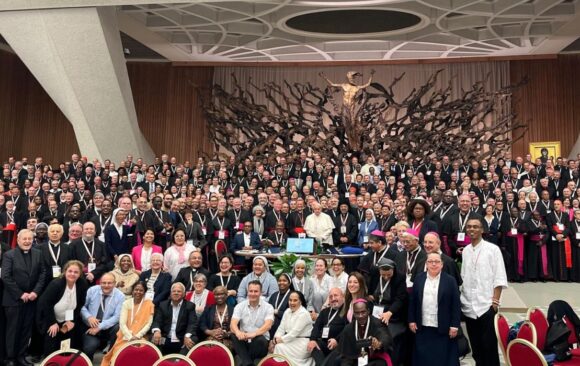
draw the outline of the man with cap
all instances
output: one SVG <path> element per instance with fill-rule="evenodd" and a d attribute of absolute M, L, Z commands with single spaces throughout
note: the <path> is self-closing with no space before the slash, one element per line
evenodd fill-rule
<path fill-rule="evenodd" d="M 419 235 L 417 231 L 411 228 L 409 228 L 402 236 L 401 241 L 404 247 L 405 251 L 399 253 L 395 259 L 397 269 L 401 274 L 405 276 L 408 292 L 412 289 L 414 277 L 418 273 L 422 272 L 423 270 L 426 259 L 425 251 L 419 246 Z"/>
<path fill-rule="evenodd" d="M 367 281 L 367 287 L 370 289 L 374 289 L 378 283 L 379 273 L 377 266 L 377 263 L 383 258 L 387 258 L 394 259 L 396 255 L 392 250 L 389 254 L 387 244 L 386 246 L 385 236 L 383 232 L 379 230 L 373 230 L 369 236 L 369 242 L 371 250 L 366 256 L 362 258 L 358 269 L 365 277 Z"/>
<path fill-rule="evenodd" d="M 308 349 L 317 366 L 331 363 L 327 359 L 331 353 L 337 346 L 337 339 L 347 323 L 346 318 L 342 317 L 340 314 L 344 305 L 344 294 L 340 288 L 333 288 L 329 290 L 328 300 L 329 306 L 322 310 L 316 320 L 313 327 L 308 345 Z"/>
<path fill-rule="evenodd" d="M 406 321 L 407 317 L 408 295 L 404 276 L 397 272 L 396 263 L 392 260 L 388 258 L 381 258 L 376 265 L 380 274 L 378 282 L 375 288 L 371 289 L 369 298 L 373 301 L 372 315 L 388 326 L 390 332 L 393 339 L 393 351 L 392 355 L 393 365 L 398 365 L 404 360 L 410 349 L 404 347 L 407 330 Z"/>

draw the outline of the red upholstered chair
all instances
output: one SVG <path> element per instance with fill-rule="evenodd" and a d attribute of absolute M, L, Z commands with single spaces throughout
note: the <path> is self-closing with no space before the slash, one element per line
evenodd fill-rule
<path fill-rule="evenodd" d="M 67 365 L 70 361 L 79 351 L 74 349 L 70 349 L 66 351 L 59 350 L 54 352 L 48 356 L 42 361 L 41 366 L 63 366 Z M 80 353 L 76 359 L 69 366 L 92 366 L 92 363 L 88 357 L 84 353 Z"/>
<path fill-rule="evenodd" d="M 216 260 L 218 264 L 219 262 L 219 260 L 221 256 L 228 253 L 228 249 L 226 244 L 225 241 L 221 240 L 217 240 L 214 245 L 214 249 L 216 256 Z"/>
<path fill-rule="evenodd" d="M 527 341 L 523 339 L 514 339 L 509 345 L 507 351 L 508 358 L 510 366 L 548 366 L 543 356 L 539 350 L 534 345 Z"/>
<path fill-rule="evenodd" d="M 534 326 L 531 322 L 526 320 L 522 323 L 518 332 L 517 337 L 519 339 L 524 339 L 535 345 L 537 344 L 537 336 L 536 331 Z"/>
<path fill-rule="evenodd" d="M 185 356 L 178 354 L 169 354 L 156 361 L 153 366 L 197 366 L 194 362 Z"/>
<path fill-rule="evenodd" d="M 259 362 L 258 366 L 294 366 L 289 359 L 282 355 L 278 354 L 270 354 L 265 357 Z"/>
<path fill-rule="evenodd" d="M 187 357 L 191 360 L 198 366 L 234 366 L 234 359 L 232 354 L 229 349 L 219 342 L 211 341 L 205 341 L 195 345 L 188 353 Z"/>
<path fill-rule="evenodd" d="M 151 366 L 163 356 L 157 347 L 151 343 L 143 340 L 136 340 L 125 343 L 112 358 L 111 366 L 139 365 L 140 366 Z"/>
<path fill-rule="evenodd" d="M 527 313 L 526 320 L 529 320 L 534 326 L 536 330 L 537 337 L 537 341 L 536 346 L 541 352 L 545 347 L 545 343 L 549 325 L 545 315 L 540 308 L 530 308 Z"/>
<path fill-rule="evenodd" d="M 499 345 L 503 355 L 507 361 L 507 352 L 509 329 L 510 327 L 506 317 L 499 313 L 494 316 L 494 324 L 496 336 Z"/>

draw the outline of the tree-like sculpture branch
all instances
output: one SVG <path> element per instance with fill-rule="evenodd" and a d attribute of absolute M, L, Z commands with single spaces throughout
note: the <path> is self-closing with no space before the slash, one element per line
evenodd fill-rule
<path fill-rule="evenodd" d="M 281 85 L 271 82 L 258 86 L 250 79 L 244 87 L 232 74 L 234 88 L 230 93 L 219 85 L 213 85 L 210 99 L 202 100 L 207 118 L 210 135 L 216 145 L 216 151 L 225 150 L 240 160 L 250 156 L 278 153 L 295 156 L 303 150 L 311 149 L 335 161 L 352 152 L 360 152 L 396 158 L 448 155 L 452 158 L 486 158 L 499 151 L 509 149 L 509 145 L 523 136 L 526 126 L 518 122 L 510 107 L 512 91 L 526 81 L 489 92 L 485 87 L 485 80 L 477 82 L 468 90 L 463 90 L 460 98 L 452 99 L 452 84 L 441 90 L 434 90 L 441 69 L 429 77 L 425 84 L 413 90 L 401 100 L 396 100 L 394 89 L 404 74 L 396 78 L 386 87 L 369 79 L 367 84 L 357 85 L 354 80 L 358 73 L 348 73 L 348 83 L 340 84 L 334 83 L 321 74 L 329 86 L 323 89 L 308 83 L 290 83 L 286 81 Z M 267 101 L 268 105 L 255 102 L 258 94 Z M 343 93 L 342 103 L 334 98 L 341 89 Z"/>

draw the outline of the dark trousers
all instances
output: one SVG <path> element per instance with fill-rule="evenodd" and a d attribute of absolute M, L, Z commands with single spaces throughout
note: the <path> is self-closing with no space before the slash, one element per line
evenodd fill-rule
<path fill-rule="evenodd" d="M 73 329 L 65 333 L 58 331 L 55 337 L 51 337 L 47 334 L 47 330 L 44 331 L 44 345 L 43 354 L 45 357 L 58 350 L 61 348 L 61 342 L 65 340 L 70 339 L 71 348 L 76 349 L 80 348 L 82 344 L 81 330 L 79 329 L 80 325 L 77 321 Z M 64 322 L 58 324 L 60 329 L 64 324 Z"/>
<path fill-rule="evenodd" d="M 317 340 L 316 342 L 320 349 L 314 348 L 311 354 L 316 366 L 322 366 L 327 358 L 331 352 L 331 350 L 329 350 L 327 346 L 328 342 L 326 338 L 322 340 Z"/>
<path fill-rule="evenodd" d="M 82 350 L 89 358 L 92 362 L 94 354 L 97 350 L 102 348 L 105 344 L 111 347 L 116 340 L 116 335 L 119 329 L 119 325 L 117 323 L 116 325 L 108 329 L 101 330 L 100 332 L 93 336 L 83 332 L 83 345 Z"/>
<path fill-rule="evenodd" d="M 243 341 L 238 340 L 235 336 L 232 338 L 233 342 L 233 346 L 236 353 L 239 357 L 241 361 L 240 366 L 254 366 L 254 360 L 263 358 L 267 354 L 268 350 L 268 342 L 264 336 L 260 336 L 252 339 L 251 342 Z"/>
<path fill-rule="evenodd" d="M 36 302 L 30 302 L 17 306 L 4 307 L 6 318 L 6 334 L 8 335 L 6 338 L 6 358 L 12 360 L 25 357 L 35 317 Z"/>
<path fill-rule="evenodd" d="M 166 341 L 164 345 L 162 345 L 160 349 L 163 355 L 174 354 L 179 354 L 186 355 L 188 350 L 187 348 L 183 346 L 183 342 L 173 342 L 168 338 L 166 338 Z"/>
<path fill-rule="evenodd" d="M 495 311 L 491 308 L 478 319 L 473 319 L 466 317 L 466 327 L 472 350 L 473 357 L 476 362 L 476 366 L 499 366 L 499 362 L 498 345 L 494 327 L 494 321 Z"/>

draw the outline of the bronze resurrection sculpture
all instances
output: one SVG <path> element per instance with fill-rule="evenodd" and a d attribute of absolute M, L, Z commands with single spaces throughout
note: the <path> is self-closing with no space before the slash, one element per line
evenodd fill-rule
<path fill-rule="evenodd" d="M 423 157 L 448 155 L 452 158 L 486 158 L 497 152 L 508 149 L 512 143 L 522 137 L 526 126 L 516 121 L 514 112 L 510 109 L 513 90 L 523 83 L 504 87 L 494 91 L 485 90 L 485 80 L 477 82 L 468 90 L 464 90 L 459 98 L 452 98 L 452 85 L 439 90 L 435 88 L 441 69 L 430 76 L 425 84 L 412 90 L 405 98 L 395 98 L 394 87 L 405 75 L 398 76 L 387 87 L 373 81 L 373 70 L 367 83 L 357 84 L 355 78 L 362 75 L 354 71 L 347 74 L 347 83 L 334 83 L 323 74 L 319 74 L 329 84 L 326 89 L 308 83 L 290 83 L 286 81 L 281 85 L 271 82 L 257 85 L 250 79 L 244 87 L 233 74 L 233 91 L 228 91 L 216 84 L 211 88 L 211 99 L 203 99 L 204 93 L 198 93 L 202 98 L 211 137 L 216 144 L 215 151 L 227 152 L 234 155 L 238 161 L 250 156 L 254 157 L 277 153 L 292 157 L 310 149 L 336 162 L 347 154 L 360 153 L 379 155 L 389 158 Z M 258 94 L 268 105 L 256 102 Z M 334 99 L 342 92 L 342 101 Z"/>

